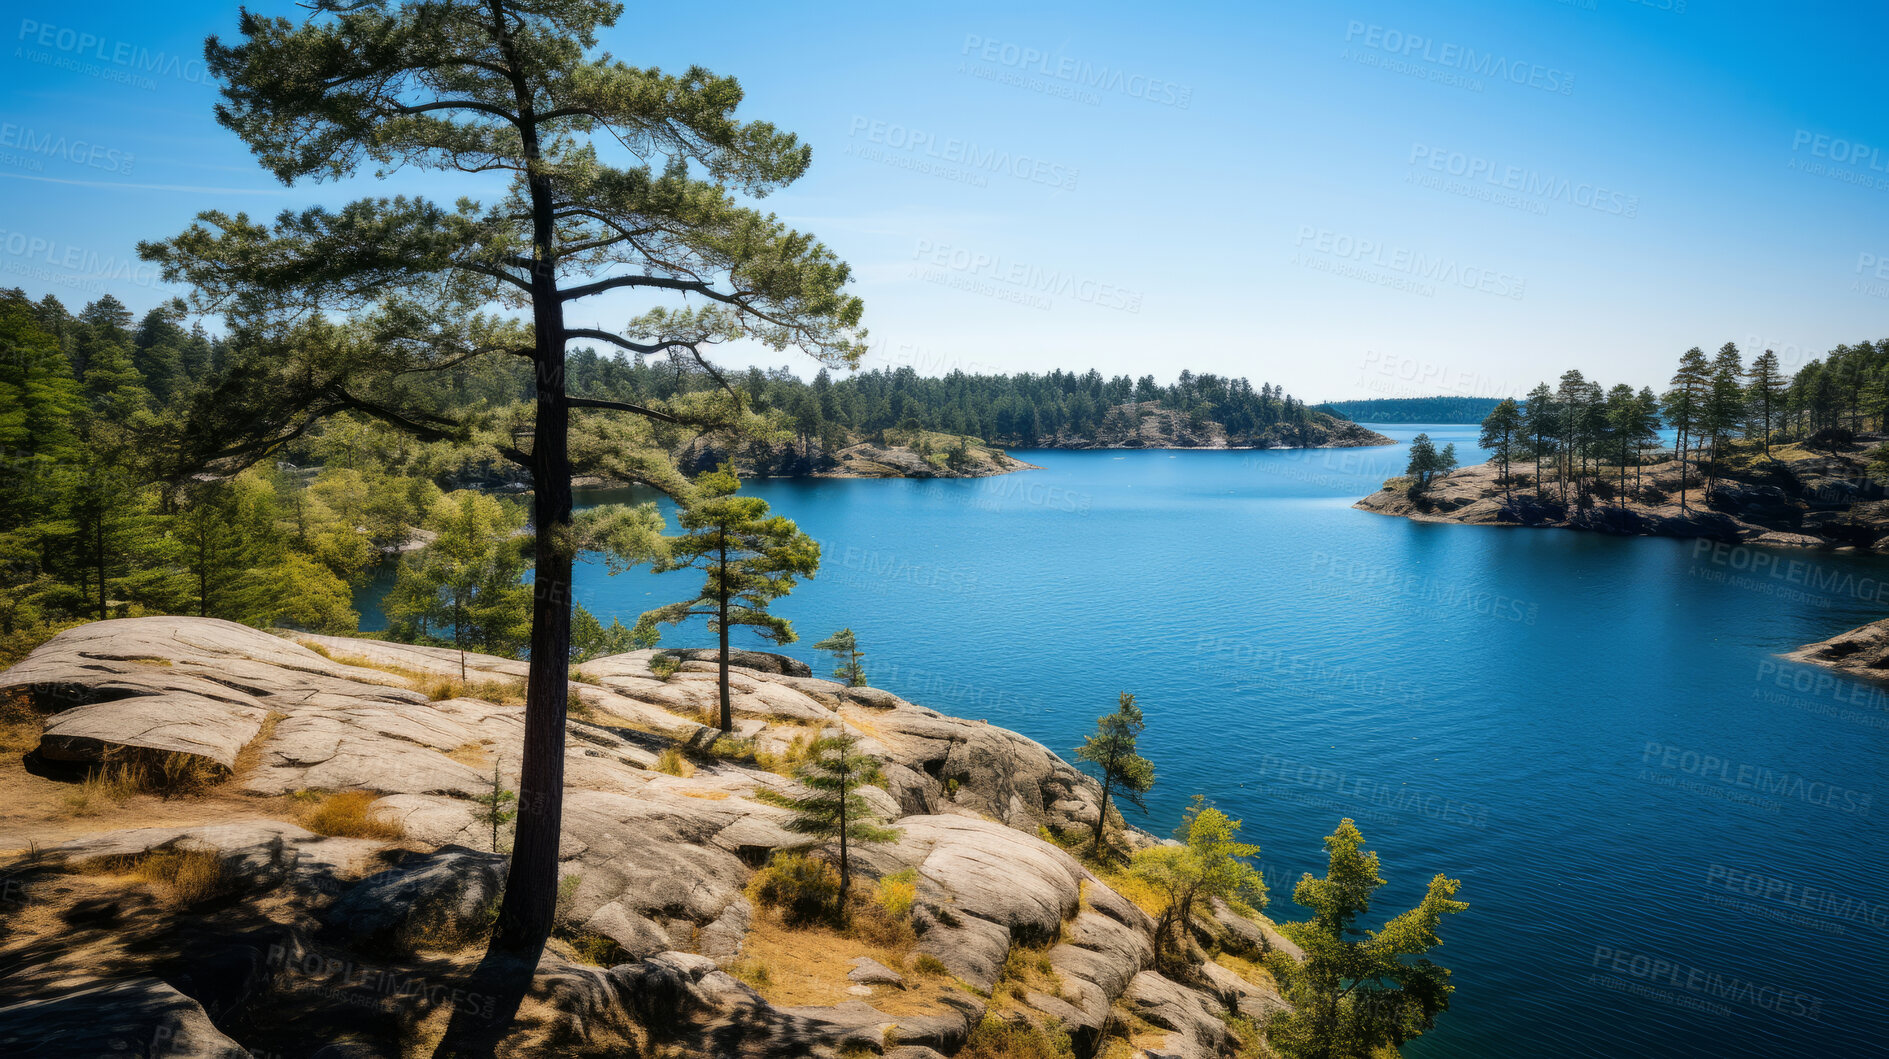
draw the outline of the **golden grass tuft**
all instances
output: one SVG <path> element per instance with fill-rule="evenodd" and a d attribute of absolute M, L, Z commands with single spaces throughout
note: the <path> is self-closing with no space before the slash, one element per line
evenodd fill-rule
<path fill-rule="evenodd" d="M 371 791 L 350 790 L 324 795 L 304 812 L 302 823 L 311 831 L 333 837 L 351 837 L 395 841 L 405 837 L 404 830 L 398 823 L 373 815 L 370 808 L 379 796 Z"/>
<path fill-rule="evenodd" d="M 188 907 L 223 893 L 231 880 L 224 875 L 221 855 L 213 850 L 161 849 L 133 855 L 96 858 L 79 865 L 77 870 L 86 874 L 129 875 L 152 886 L 172 907 Z"/>
<path fill-rule="evenodd" d="M 676 747 L 668 747 L 660 753 L 654 766 L 655 771 L 686 779 L 694 774 L 695 768 Z"/>

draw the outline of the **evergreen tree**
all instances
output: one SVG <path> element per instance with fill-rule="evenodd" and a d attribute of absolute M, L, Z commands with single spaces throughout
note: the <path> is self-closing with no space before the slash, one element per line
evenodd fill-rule
<path fill-rule="evenodd" d="M 1711 382 L 1711 377 L 1704 354 L 1697 346 L 1684 353 L 1664 399 L 1665 420 L 1677 431 L 1681 509 L 1687 510 L 1687 488 L 1688 450 L 1691 438 L 1699 428 Z"/>
<path fill-rule="evenodd" d="M 305 20 L 242 13 L 240 42 L 208 41 L 205 65 L 223 84 L 218 116 L 279 180 L 349 178 L 364 164 L 504 176 L 484 205 L 469 194 L 450 208 L 417 197 L 368 197 L 342 209 L 284 212 L 272 226 L 214 211 L 174 240 L 139 247 L 168 280 L 192 284 L 202 307 L 233 312 L 241 323 L 305 320 L 239 359 L 216 392 L 201 395 L 166 440 L 178 460 L 260 459 L 331 413 L 357 411 L 428 439 L 461 440 L 491 426 L 442 400 L 446 387 L 421 384 L 497 365 L 529 375 L 530 413 L 486 435 L 494 452 L 530 471 L 533 486 L 534 606 L 520 796 L 524 806 L 494 951 L 534 954 L 552 929 L 557 883 L 573 561 L 582 541 L 572 532 L 573 410 L 598 419 L 597 465 L 650 484 L 681 488 L 670 470 L 625 458 L 638 429 L 604 412 L 660 421 L 681 418 L 656 408 L 569 394 L 564 383 L 567 344 L 585 338 L 633 351 L 701 357 L 708 344 L 741 337 L 801 350 L 832 365 L 855 365 L 864 347 L 849 269 L 818 242 L 733 199 L 735 192 L 760 196 L 798 180 L 811 160 L 811 149 L 767 123 L 737 120 L 741 86 L 697 67 L 679 76 L 632 67 L 596 51 L 597 30 L 616 24 L 622 5 L 610 2 L 494 0 L 311 0 Z M 615 291 L 701 296 L 700 306 L 651 309 L 616 333 L 566 322 L 583 299 Z M 494 303 L 530 309 L 529 328 L 479 313 Z M 593 143 L 632 145 L 627 166 L 606 165 Z M 364 314 L 365 341 L 333 323 L 334 314 Z M 463 1019 L 448 1040 L 473 1032 Z"/>
<path fill-rule="evenodd" d="M 201 483 L 192 490 L 175 520 L 172 535 L 177 547 L 177 561 L 184 575 L 181 595 L 196 615 L 242 622 L 263 623 L 273 615 L 274 586 L 264 570 L 281 560 L 282 541 L 276 526 L 275 494 L 269 482 L 252 472 L 232 478 Z"/>
<path fill-rule="evenodd" d="M 832 674 L 850 687 L 867 687 L 867 679 L 863 664 L 863 654 L 858 647 L 855 635 L 850 628 L 843 628 L 830 637 L 814 644 L 814 649 L 834 654 L 836 667 Z"/>
<path fill-rule="evenodd" d="M 522 582 L 528 565 L 519 534 L 524 522 L 523 512 L 489 495 L 467 490 L 448 496 L 436 505 L 426 527 L 438 535 L 431 544 L 403 562 L 383 605 L 389 619 L 391 638 L 413 642 L 445 641 L 460 652 L 460 679 L 465 680 L 467 650 L 512 657 L 528 642 L 532 589 Z"/>
<path fill-rule="evenodd" d="M 1746 403 L 1753 415 L 1762 441 L 1764 457 L 1769 460 L 1771 435 L 1778 418 L 1784 409 L 1789 382 L 1781 375 L 1777 353 L 1768 349 L 1755 357 L 1747 373 Z"/>
<path fill-rule="evenodd" d="M 1095 765 L 1101 787 L 1101 798 L 1090 846 L 1091 855 L 1100 856 L 1103 851 L 1104 832 L 1112 795 L 1117 795 L 1146 812 L 1143 796 L 1154 786 L 1155 773 L 1152 763 L 1138 754 L 1138 740 L 1145 728 L 1143 716 L 1132 694 L 1123 691 L 1120 695 L 1117 711 L 1098 718 L 1096 729 L 1075 752 L 1078 759 Z"/>
<path fill-rule="evenodd" d="M 1506 399 L 1497 405 L 1481 423 L 1481 432 L 1478 443 L 1481 448 L 1491 450 L 1500 471 L 1500 480 L 1506 497 L 1512 501 L 1510 466 L 1521 441 L 1524 424 L 1521 409 L 1513 399 Z"/>
<path fill-rule="evenodd" d="M 1420 957 L 1441 942 L 1436 932 L 1442 916 L 1462 911 L 1469 906 L 1453 899 L 1461 883 L 1437 874 L 1420 904 L 1374 931 L 1358 928 L 1356 920 L 1369 912 L 1374 892 L 1383 885 L 1376 853 L 1361 851 L 1363 840 L 1352 821 L 1346 818 L 1325 842 L 1330 862 L 1323 879 L 1306 874 L 1296 886 L 1293 899 L 1314 914 L 1295 936 L 1305 953 L 1301 962 L 1274 951 L 1267 963 L 1293 1009 L 1273 1015 L 1267 1040 L 1275 1050 L 1293 1059 L 1373 1059 L 1434 1027 L 1436 1016 L 1449 1007 L 1450 971 Z"/>
<path fill-rule="evenodd" d="M 858 751 L 856 736 L 843 731 L 817 740 L 810 749 L 809 757 L 797 770 L 796 777 L 809 793 L 786 802 L 795 815 L 788 828 L 822 842 L 838 842 L 840 879 L 837 912 L 844 914 L 850 882 L 850 850 L 852 845 L 895 841 L 901 832 L 882 825 L 870 804 L 859 792 L 861 786 L 872 783 L 880 774 L 877 760 Z"/>
<path fill-rule="evenodd" d="M 1739 352 L 1735 344 L 1728 342 L 1723 345 L 1713 361 L 1710 380 L 1700 418 L 1700 430 L 1709 443 L 1707 462 L 1708 492 L 1716 480 L 1719 472 L 1723 444 L 1745 420 L 1746 406 L 1743 380 L 1744 374 Z"/>
<path fill-rule="evenodd" d="M 1552 391 L 1545 382 L 1537 385 L 1527 396 L 1523 416 L 1524 432 L 1530 440 L 1529 448 L 1535 465 L 1535 492 L 1538 499 L 1544 499 L 1542 464 L 1544 458 L 1554 455 L 1557 414 Z"/>
<path fill-rule="evenodd" d="M 1442 452 L 1438 451 L 1426 433 L 1421 433 L 1412 441 L 1406 475 L 1413 479 L 1410 489 L 1413 496 L 1422 496 L 1436 476 L 1447 473 L 1456 467 L 1456 460 L 1453 443 L 1446 446 Z"/>
<path fill-rule="evenodd" d="M 729 676 L 730 628 L 748 626 L 771 642 L 784 645 L 797 639 L 788 621 L 768 613 L 768 606 L 794 589 L 799 577 L 813 577 L 820 561 L 820 545 L 783 516 L 768 516 L 769 504 L 758 498 L 737 495 L 740 483 L 731 463 L 720 469 L 703 475 L 695 481 L 696 496 L 678 512 L 678 520 L 687 533 L 669 540 L 667 556 L 653 564 L 657 573 L 693 568 L 704 570 L 707 578 L 695 597 L 645 612 L 638 626 L 679 623 L 693 617 L 705 617 L 719 640 L 720 727 L 726 732 L 733 729 Z"/>
<path fill-rule="evenodd" d="M 1166 903 L 1157 921 L 1154 943 L 1157 961 L 1165 968 L 1178 970 L 1192 963 L 1187 951 L 1196 911 L 1217 898 L 1242 913 L 1258 912 L 1268 901 L 1263 877 L 1246 860 L 1259 854 L 1259 846 L 1238 841 L 1242 823 L 1207 805 L 1203 796 L 1195 797 L 1175 835 L 1183 844 L 1158 846 L 1137 852 L 1131 862 L 1131 873 L 1163 894 Z"/>

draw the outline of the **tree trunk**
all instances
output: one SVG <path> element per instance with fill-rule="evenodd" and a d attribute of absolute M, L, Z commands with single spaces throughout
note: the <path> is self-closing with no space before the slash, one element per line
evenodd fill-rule
<path fill-rule="evenodd" d="M 565 335 L 562 297 L 557 284 L 553 193 L 546 176 L 536 172 L 527 177 L 533 221 L 534 259 L 531 278 L 536 378 L 536 410 L 530 462 L 534 489 L 534 591 L 525 723 L 513 854 L 494 946 L 526 956 L 540 950 L 554 926 L 563 787 L 573 555 L 569 545 L 573 503 L 568 445 L 569 408 L 565 391 Z M 536 162 L 539 147 L 529 92 L 518 82 L 526 157 Z M 496 32 L 509 53 L 502 20 L 495 13 Z"/>
<path fill-rule="evenodd" d="M 729 609 L 726 534 L 724 529 L 720 551 L 721 582 L 718 595 L 719 655 L 719 676 L 720 726 L 722 731 L 732 733 L 732 715 L 730 689 L 730 651 L 728 613 Z"/>

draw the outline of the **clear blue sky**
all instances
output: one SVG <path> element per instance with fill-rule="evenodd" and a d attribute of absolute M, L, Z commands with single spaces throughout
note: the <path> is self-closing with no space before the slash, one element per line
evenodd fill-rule
<path fill-rule="evenodd" d="M 1307 399 L 1512 391 L 1576 365 L 1605 383 L 1661 384 L 1687 346 L 1777 347 L 1791 366 L 1838 343 L 1888 336 L 1889 188 L 1889 122 L 1880 73 L 1889 17 L 1879 5 L 1712 0 L 1483 0 L 1452 3 L 1022 4 L 633 4 L 604 44 L 625 61 L 677 69 L 696 62 L 743 81 L 747 114 L 798 132 L 815 147 L 812 173 L 766 205 L 831 244 L 857 270 L 877 363 L 911 363 L 922 371 L 1081 368 L 1170 378 L 1183 367 L 1274 381 Z M 216 92 L 197 64 L 206 33 L 234 34 L 234 2 L 54 4 L 7 2 L 0 138 L 0 283 L 80 304 L 107 289 L 139 311 L 168 295 L 134 259 L 135 242 L 179 231 L 202 208 L 275 211 L 374 193 L 365 183 L 279 187 L 212 118 Z M 468 182 L 406 173 L 384 191 L 495 195 Z"/>

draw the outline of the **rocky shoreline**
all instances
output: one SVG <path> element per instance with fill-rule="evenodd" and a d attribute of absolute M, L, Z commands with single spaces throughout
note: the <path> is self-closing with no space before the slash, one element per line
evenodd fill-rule
<path fill-rule="evenodd" d="M 1097 784 L 1038 743 L 987 723 L 947 717 L 877 689 L 843 687 L 782 656 L 744 652 L 733 672 L 735 742 L 701 723 L 716 698 L 714 665 L 691 653 L 665 678 L 645 650 L 586 662 L 572 673 L 559 928 L 498 1054 L 816 1056 L 869 1052 L 909 1059 L 949 1056 L 988 1021 L 1068 1035 L 1079 1057 L 1126 1036 L 1135 1056 L 1232 1056 L 1256 1023 L 1284 1005 L 1258 958 L 1270 950 L 1300 955 L 1269 921 L 1217 906 L 1194 930 L 1219 957 L 1165 973 L 1154 966 L 1150 913 L 1051 839 L 1084 830 L 1097 817 Z M 334 1059 L 427 1053 L 454 1007 L 483 1001 L 465 993 L 504 874 L 477 799 L 516 782 L 525 662 L 472 654 L 462 682 L 457 652 L 350 638 L 268 633 L 211 618 L 151 617 L 100 622 L 66 631 L 0 676 L 11 753 L 0 759 L 0 891 L 10 908 L 0 939 L 0 1051 L 145 1052 L 198 1056 L 302 1054 Z M 886 776 L 865 794 L 902 837 L 853 852 L 868 880 L 910 879 L 909 930 L 903 942 L 787 928 L 753 894 L 754 873 L 773 853 L 806 847 L 777 801 L 797 785 L 779 767 L 812 733 L 852 731 Z M 110 795 L 78 775 L 122 761 L 158 762 L 171 787 Z M 347 796 L 381 832 L 351 832 L 321 822 Z M 1126 828 L 1123 840 L 1145 848 L 1154 838 Z"/>
<path fill-rule="evenodd" d="M 1821 666 L 1855 678 L 1881 683 L 1889 683 L 1889 619 L 1882 619 L 1844 632 L 1822 641 L 1804 646 L 1783 655 L 1786 660 Z"/>
<path fill-rule="evenodd" d="M 1795 446 L 1778 449 L 1772 461 L 1752 459 L 1723 469 L 1709 489 L 1696 463 L 1687 470 L 1687 506 L 1680 505 L 1680 465 L 1668 452 L 1627 475 L 1624 490 L 1617 475 L 1604 476 L 1585 507 L 1570 493 L 1565 501 L 1557 483 L 1549 482 L 1539 494 L 1534 489 L 1531 464 L 1514 464 L 1516 482 L 1505 488 L 1493 463 L 1464 468 L 1436 477 L 1421 497 L 1410 494 L 1408 479 L 1396 478 L 1352 506 L 1358 509 L 1427 522 L 1513 527 L 1560 528 L 1627 536 L 1654 536 L 1830 550 L 1889 550 L 1889 506 L 1883 486 L 1867 469 L 1884 439 L 1865 436 L 1845 451 L 1813 454 Z"/>

